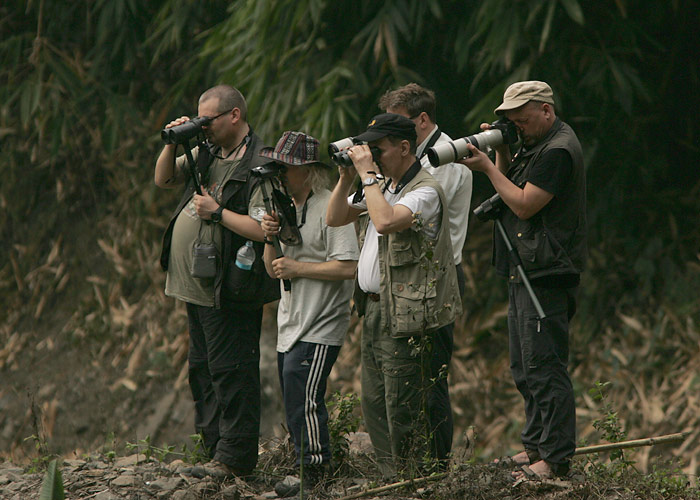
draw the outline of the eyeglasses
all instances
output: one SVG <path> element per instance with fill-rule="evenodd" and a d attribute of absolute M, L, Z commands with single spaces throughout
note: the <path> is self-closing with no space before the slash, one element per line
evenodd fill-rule
<path fill-rule="evenodd" d="M 213 117 L 206 117 L 210 120 L 208 121 L 211 122 L 224 115 L 231 112 L 232 110 L 236 108 L 232 108 L 219 114 Z"/>

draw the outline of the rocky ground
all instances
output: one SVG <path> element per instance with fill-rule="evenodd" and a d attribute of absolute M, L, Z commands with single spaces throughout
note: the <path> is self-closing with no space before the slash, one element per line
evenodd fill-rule
<path fill-rule="evenodd" d="M 450 470 L 424 478 L 416 478 L 388 484 L 380 478 L 372 461 L 368 436 L 364 433 L 352 433 L 350 437 L 349 458 L 323 486 L 306 493 L 304 498 L 331 500 L 369 499 L 410 500 L 513 500 L 530 499 L 553 500 L 573 499 L 582 500 L 699 500 L 698 491 L 667 475 L 641 475 L 630 469 L 622 473 L 611 468 L 587 469 L 578 461 L 567 480 L 515 481 L 511 478 L 512 467 L 506 464 L 475 463 L 457 456 Z M 62 490 L 66 499 L 121 500 L 173 499 L 178 500 L 273 500 L 279 498 L 274 489 L 274 484 L 295 471 L 292 465 L 292 449 L 288 442 L 278 442 L 276 446 L 261 452 L 259 463 L 254 475 L 244 481 L 236 478 L 222 480 L 206 476 L 201 465 L 188 463 L 180 459 L 169 461 L 139 453 L 121 457 L 99 453 L 79 458 L 58 459 Z M 35 499 L 58 500 L 61 496 L 47 496 L 46 463 L 35 462 L 30 466 L 21 467 L 5 462 L 0 464 L 0 500 L 20 500 Z"/>
<path fill-rule="evenodd" d="M 60 468 L 65 495 L 69 499 L 120 500 L 170 499 L 181 500 L 211 499 L 216 500 L 257 500 L 278 498 L 273 486 L 280 474 L 258 470 L 254 478 L 244 481 L 237 479 L 217 480 L 197 473 L 197 468 L 180 460 L 166 463 L 135 454 L 110 460 L 103 456 L 65 460 Z M 566 493 L 581 488 L 573 482 L 554 481 L 535 485 L 515 485 L 507 480 L 507 472 L 493 467 L 486 473 L 484 467 L 472 466 L 470 472 L 454 472 L 437 476 L 436 480 L 420 481 L 397 488 L 392 488 L 382 492 L 380 484 L 367 477 L 337 477 L 327 481 L 324 492 L 312 491 L 307 498 L 327 498 L 346 499 L 362 497 L 372 499 L 381 498 L 402 499 L 440 498 L 455 498 L 437 480 L 448 483 L 450 488 L 466 491 L 458 498 L 481 498 L 488 499 L 527 498 L 539 490 L 547 494 L 541 498 L 569 498 Z M 0 465 L 0 499 L 21 500 L 39 498 L 45 473 L 29 471 L 6 463 Z"/>

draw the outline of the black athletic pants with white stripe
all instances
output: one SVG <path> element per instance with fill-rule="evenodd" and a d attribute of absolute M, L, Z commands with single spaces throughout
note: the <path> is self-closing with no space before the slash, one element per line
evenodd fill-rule
<path fill-rule="evenodd" d="M 285 408 L 287 424 L 295 445 L 297 466 L 301 463 L 303 443 L 303 461 L 305 465 L 330 464 L 331 454 L 328 427 L 328 414 L 325 402 L 326 382 L 341 346 L 331 346 L 299 341 L 287 353 L 278 353 L 278 370 Z"/>

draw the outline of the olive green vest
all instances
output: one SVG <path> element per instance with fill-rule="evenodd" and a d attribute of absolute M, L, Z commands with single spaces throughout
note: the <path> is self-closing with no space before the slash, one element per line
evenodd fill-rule
<path fill-rule="evenodd" d="M 408 182 L 400 192 L 400 197 L 420 187 L 433 187 L 438 193 L 441 205 L 441 227 L 436 241 L 426 237 L 424 233 L 410 228 L 386 235 L 379 235 L 378 252 L 380 275 L 380 304 L 383 329 L 389 331 L 392 337 L 404 337 L 417 335 L 452 323 L 462 310 L 449 231 L 449 223 L 444 192 L 438 183 L 430 174 L 421 169 L 412 180 Z M 359 314 L 363 316 L 366 297 L 356 284 L 355 303 Z M 360 246 L 364 243 L 365 234 L 369 219 L 366 215 L 360 218 Z"/>

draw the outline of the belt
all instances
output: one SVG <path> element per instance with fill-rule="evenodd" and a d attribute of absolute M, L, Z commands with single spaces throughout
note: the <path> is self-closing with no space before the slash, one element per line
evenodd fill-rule
<path fill-rule="evenodd" d="M 379 302 L 380 300 L 380 295 L 376 293 L 366 293 L 367 297 L 372 301 L 375 302 Z"/>

